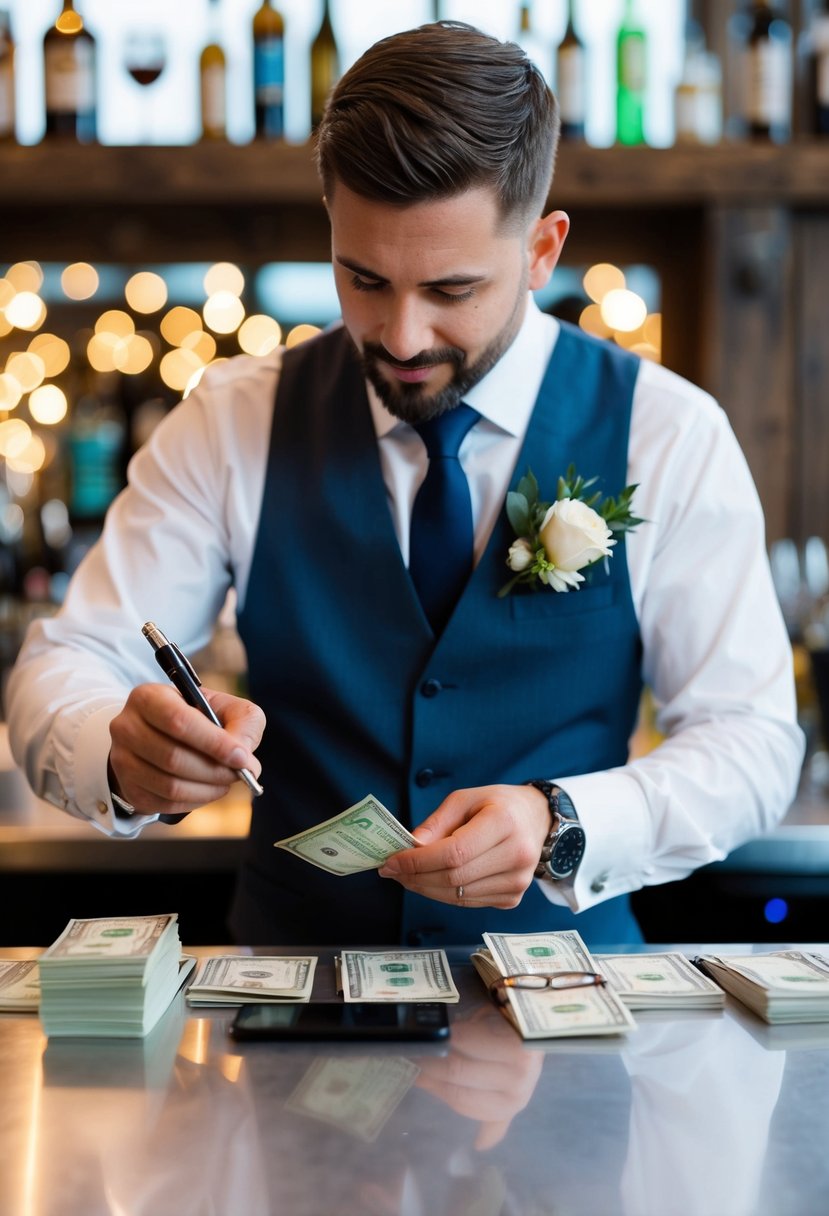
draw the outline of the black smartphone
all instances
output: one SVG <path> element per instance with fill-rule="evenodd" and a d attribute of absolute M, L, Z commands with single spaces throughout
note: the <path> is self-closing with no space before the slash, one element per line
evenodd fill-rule
<path fill-rule="evenodd" d="M 446 1006 L 439 1003 L 395 1003 L 389 1004 L 312 1002 L 284 1004 L 271 1003 L 242 1005 L 229 1028 L 229 1033 L 235 1040 L 280 1040 L 284 1041 L 317 1040 L 344 1041 L 366 1040 L 383 1041 L 440 1041 L 448 1038 L 450 1031 Z"/>

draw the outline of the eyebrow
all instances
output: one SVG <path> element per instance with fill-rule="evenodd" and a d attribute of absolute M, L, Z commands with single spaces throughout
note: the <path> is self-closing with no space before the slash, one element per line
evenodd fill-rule
<path fill-rule="evenodd" d="M 471 274 L 467 275 L 457 274 L 418 283 L 419 287 L 436 288 L 455 286 L 461 287 L 470 286 L 482 282 L 486 276 L 482 274 L 478 275 Z M 371 279 L 381 283 L 389 283 L 387 279 L 377 273 L 346 258 L 337 255 L 336 261 L 346 269 L 363 277 Z"/>

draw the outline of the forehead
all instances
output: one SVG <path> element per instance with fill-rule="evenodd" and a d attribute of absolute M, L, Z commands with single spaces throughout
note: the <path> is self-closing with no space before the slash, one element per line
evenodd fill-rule
<path fill-rule="evenodd" d="M 407 270 L 416 272 L 418 279 L 435 279 L 443 275 L 486 265 L 514 248 L 517 237 L 503 225 L 495 192 L 488 188 L 477 188 L 442 199 L 399 206 L 359 196 L 340 183 L 328 203 L 334 259 L 344 258 L 388 279 Z"/>

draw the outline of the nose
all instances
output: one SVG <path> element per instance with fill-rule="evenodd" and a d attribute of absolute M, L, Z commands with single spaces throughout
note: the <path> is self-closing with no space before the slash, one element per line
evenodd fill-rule
<path fill-rule="evenodd" d="M 380 341 L 387 351 L 396 359 L 403 363 L 428 350 L 433 343 L 433 332 L 427 310 L 416 299 L 401 297 L 388 302 L 388 310 L 384 316 Z"/>

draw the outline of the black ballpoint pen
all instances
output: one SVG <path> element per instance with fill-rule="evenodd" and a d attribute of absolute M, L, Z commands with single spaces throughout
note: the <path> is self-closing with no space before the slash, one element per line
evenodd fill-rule
<path fill-rule="evenodd" d="M 146 622 L 142 628 L 142 632 L 153 648 L 156 661 L 187 703 L 197 709 L 220 728 L 222 724 L 202 692 L 200 679 L 189 661 L 176 644 L 170 641 L 153 622 Z M 247 768 L 237 770 L 239 776 L 255 797 L 264 793 L 262 786 Z"/>

